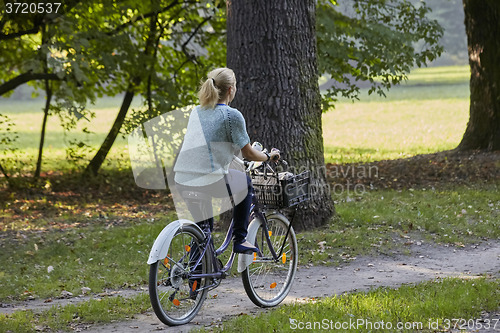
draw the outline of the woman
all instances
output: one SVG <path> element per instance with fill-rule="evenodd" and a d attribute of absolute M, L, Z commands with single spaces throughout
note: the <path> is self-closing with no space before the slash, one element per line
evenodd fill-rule
<path fill-rule="evenodd" d="M 207 74 L 207 80 L 203 82 L 198 93 L 200 104 L 191 112 L 183 144 L 174 167 L 175 177 L 179 192 L 192 190 L 209 194 L 213 197 L 220 197 L 231 193 L 236 198 L 233 213 L 233 251 L 237 253 L 248 253 L 257 252 L 256 248 L 246 240 L 251 201 L 253 190 L 250 178 L 242 172 L 228 168 L 234 156 L 240 151 L 245 159 L 253 161 L 279 160 L 279 151 L 272 151 L 271 155 L 252 148 L 243 116 L 237 109 L 229 107 L 229 103 L 234 99 L 236 92 L 236 80 L 234 72 L 228 68 L 218 68 Z M 193 205 L 187 201 L 189 209 L 195 221 L 201 222 L 203 214 Z M 214 216 L 210 211 L 209 216 Z"/>

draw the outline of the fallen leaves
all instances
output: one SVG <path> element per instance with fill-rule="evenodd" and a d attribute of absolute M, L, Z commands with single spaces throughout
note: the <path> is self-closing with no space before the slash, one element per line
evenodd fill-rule
<path fill-rule="evenodd" d="M 333 183 L 349 186 L 352 191 L 356 185 L 360 184 L 372 189 L 383 188 L 406 189 L 414 190 L 413 187 L 431 187 L 446 184 L 467 184 L 500 179 L 500 152 L 488 152 L 478 151 L 464 152 L 447 151 L 432 154 L 420 155 L 410 158 L 372 162 L 367 164 L 347 164 L 343 165 L 327 164 L 327 175 Z M 368 170 L 371 172 L 338 172 L 339 168 L 343 170 Z"/>

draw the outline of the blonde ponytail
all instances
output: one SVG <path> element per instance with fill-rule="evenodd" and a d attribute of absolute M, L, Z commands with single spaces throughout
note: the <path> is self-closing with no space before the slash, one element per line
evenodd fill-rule
<path fill-rule="evenodd" d="M 235 85 L 236 81 L 234 73 L 231 69 L 227 68 L 218 68 L 208 73 L 206 81 L 202 82 L 198 95 L 200 101 L 200 105 L 205 108 L 215 108 L 218 101 L 226 96 L 230 87 Z"/>

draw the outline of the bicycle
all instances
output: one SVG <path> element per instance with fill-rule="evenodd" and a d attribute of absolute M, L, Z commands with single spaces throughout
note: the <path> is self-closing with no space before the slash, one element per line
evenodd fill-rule
<path fill-rule="evenodd" d="M 279 210 L 286 207 L 292 207 L 308 199 L 309 172 L 294 176 L 284 173 L 279 173 L 275 162 L 247 162 L 235 157 L 237 161 L 246 167 L 246 172 L 250 174 L 255 191 L 252 202 L 247 238 L 259 251 L 252 254 L 239 254 L 238 263 L 238 272 L 242 274 L 244 288 L 251 301 L 259 307 L 272 307 L 281 303 L 290 291 L 297 268 L 298 257 L 297 240 L 292 224 Z M 225 266 L 218 257 L 227 250 L 231 243 L 233 220 L 221 246 L 216 249 L 213 240 L 208 220 L 197 223 L 186 220 L 177 220 L 167 225 L 158 236 L 151 250 L 148 262 L 150 266 L 149 279 L 149 293 L 152 306 L 157 317 L 164 323 L 170 326 L 182 325 L 191 321 L 200 310 L 209 290 L 215 289 L 228 274 L 234 262 L 236 254 L 232 252 Z M 184 197 L 203 206 L 211 203 L 207 194 L 193 191 L 184 193 Z M 285 166 L 286 162 L 282 160 L 281 165 Z"/>

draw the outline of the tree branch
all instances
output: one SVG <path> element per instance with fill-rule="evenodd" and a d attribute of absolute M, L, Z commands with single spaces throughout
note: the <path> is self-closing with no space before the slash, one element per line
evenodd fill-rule
<path fill-rule="evenodd" d="M 163 13 L 176 6 L 180 4 L 178 0 L 175 0 L 167 6 L 163 8 L 159 11 L 155 11 L 142 15 L 136 17 L 127 22 L 126 22 L 112 30 L 106 33 L 106 35 L 111 36 L 112 36 L 123 30 L 129 26 L 141 21 L 147 18 Z"/>
<path fill-rule="evenodd" d="M 0 85 L 0 96 L 1 96 L 10 91 L 27 82 L 34 80 L 62 80 L 56 74 L 48 73 L 36 73 L 28 72 L 19 75 L 16 77 Z"/>
<path fill-rule="evenodd" d="M 185 55 L 190 59 L 195 59 L 195 56 L 189 54 L 189 53 L 187 50 L 187 45 L 196 35 L 201 27 L 212 18 L 212 16 L 208 16 L 208 17 L 202 20 L 194 30 L 192 34 L 189 37 L 182 45 L 182 50 Z"/>
<path fill-rule="evenodd" d="M 80 0 L 69 0 L 65 2 L 65 7 L 57 14 L 51 14 L 37 15 L 33 21 L 33 27 L 28 29 L 8 34 L 0 33 L 0 40 L 7 40 L 16 38 L 24 35 L 33 34 L 37 34 L 40 30 L 43 25 L 49 24 L 54 20 L 59 17 L 63 16 L 67 13 L 79 3 L 80 3 Z M 8 20 L 1 19 L 3 20 L 0 23 L 0 31 L 2 30 L 5 24 Z"/>
<path fill-rule="evenodd" d="M 195 60 L 195 56 L 190 54 L 187 50 L 187 45 L 194 37 L 202 26 L 212 18 L 212 16 L 209 16 L 200 22 L 193 32 L 188 38 L 182 45 L 182 50 L 184 54 L 185 54 L 187 59 L 183 62 L 181 64 L 174 72 L 174 80 L 177 80 L 177 75 L 179 70 L 187 63 L 191 61 Z"/>

